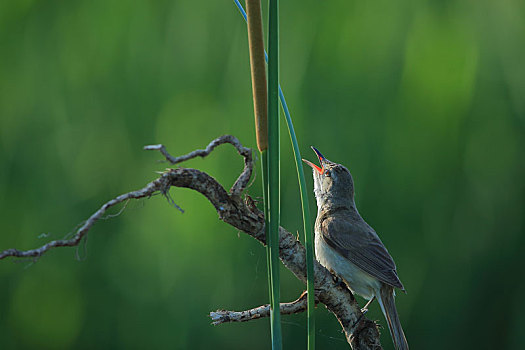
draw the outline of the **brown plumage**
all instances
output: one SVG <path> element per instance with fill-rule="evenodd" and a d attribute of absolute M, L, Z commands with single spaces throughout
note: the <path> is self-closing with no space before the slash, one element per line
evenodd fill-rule
<path fill-rule="evenodd" d="M 397 275 L 396 266 L 393 259 L 373 228 L 368 225 L 360 215 L 355 205 L 353 179 L 348 169 L 341 165 L 330 161 L 325 158 L 314 148 L 321 163 L 321 168 L 308 161 L 304 161 L 313 167 L 314 187 L 318 209 L 318 214 L 315 225 L 315 252 L 317 260 L 324 266 L 342 278 L 353 292 L 369 300 L 377 298 L 387 322 L 396 350 L 408 350 L 408 344 L 401 326 L 395 305 L 394 296 L 394 288 L 398 288 L 404 291 L 404 287 Z"/>

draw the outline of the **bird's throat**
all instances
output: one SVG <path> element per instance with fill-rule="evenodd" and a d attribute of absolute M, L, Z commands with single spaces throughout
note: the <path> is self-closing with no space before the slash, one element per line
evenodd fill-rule
<path fill-rule="evenodd" d="M 341 210 L 343 209 L 351 211 L 356 211 L 355 203 L 353 198 L 340 197 L 336 196 L 328 195 L 316 196 L 318 211 L 318 213 L 331 211 L 336 210 Z"/>

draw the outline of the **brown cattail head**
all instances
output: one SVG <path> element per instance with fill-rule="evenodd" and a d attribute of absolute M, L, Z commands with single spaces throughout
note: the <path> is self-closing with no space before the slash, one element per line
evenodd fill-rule
<path fill-rule="evenodd" d="M 250 60 L 255 121 L 257 144 L 259 151 L 262 152 L 268 148 L 267 104 L 267 87 L 265 65 L 263 36 L 261 10 L 261 5 L 260 0 L 246 0 Z"/>

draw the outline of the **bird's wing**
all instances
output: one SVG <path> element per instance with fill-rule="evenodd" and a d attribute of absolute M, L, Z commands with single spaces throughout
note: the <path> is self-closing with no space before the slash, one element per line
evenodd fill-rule
<path fill-rule="evenodd" d="M 320 226 L 322 236 L 325 241 L 340 254 L 357 266 L 379 280 L 387 284 L 405 290 L 397 275 L 395 263 L 385 247 L 373 229 L 365 223 L 361 224 L 354 224 L 347 217 L 333 216 L 323 220 Z"/>

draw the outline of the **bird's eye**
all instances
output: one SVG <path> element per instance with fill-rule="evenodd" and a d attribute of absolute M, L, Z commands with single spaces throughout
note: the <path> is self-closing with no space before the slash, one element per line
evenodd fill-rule
<path fill-rule="evenodd" d="M 331 177 L 331 172 L 329 170 L 325 170 L 324 175 L 327 177 Z"/>

